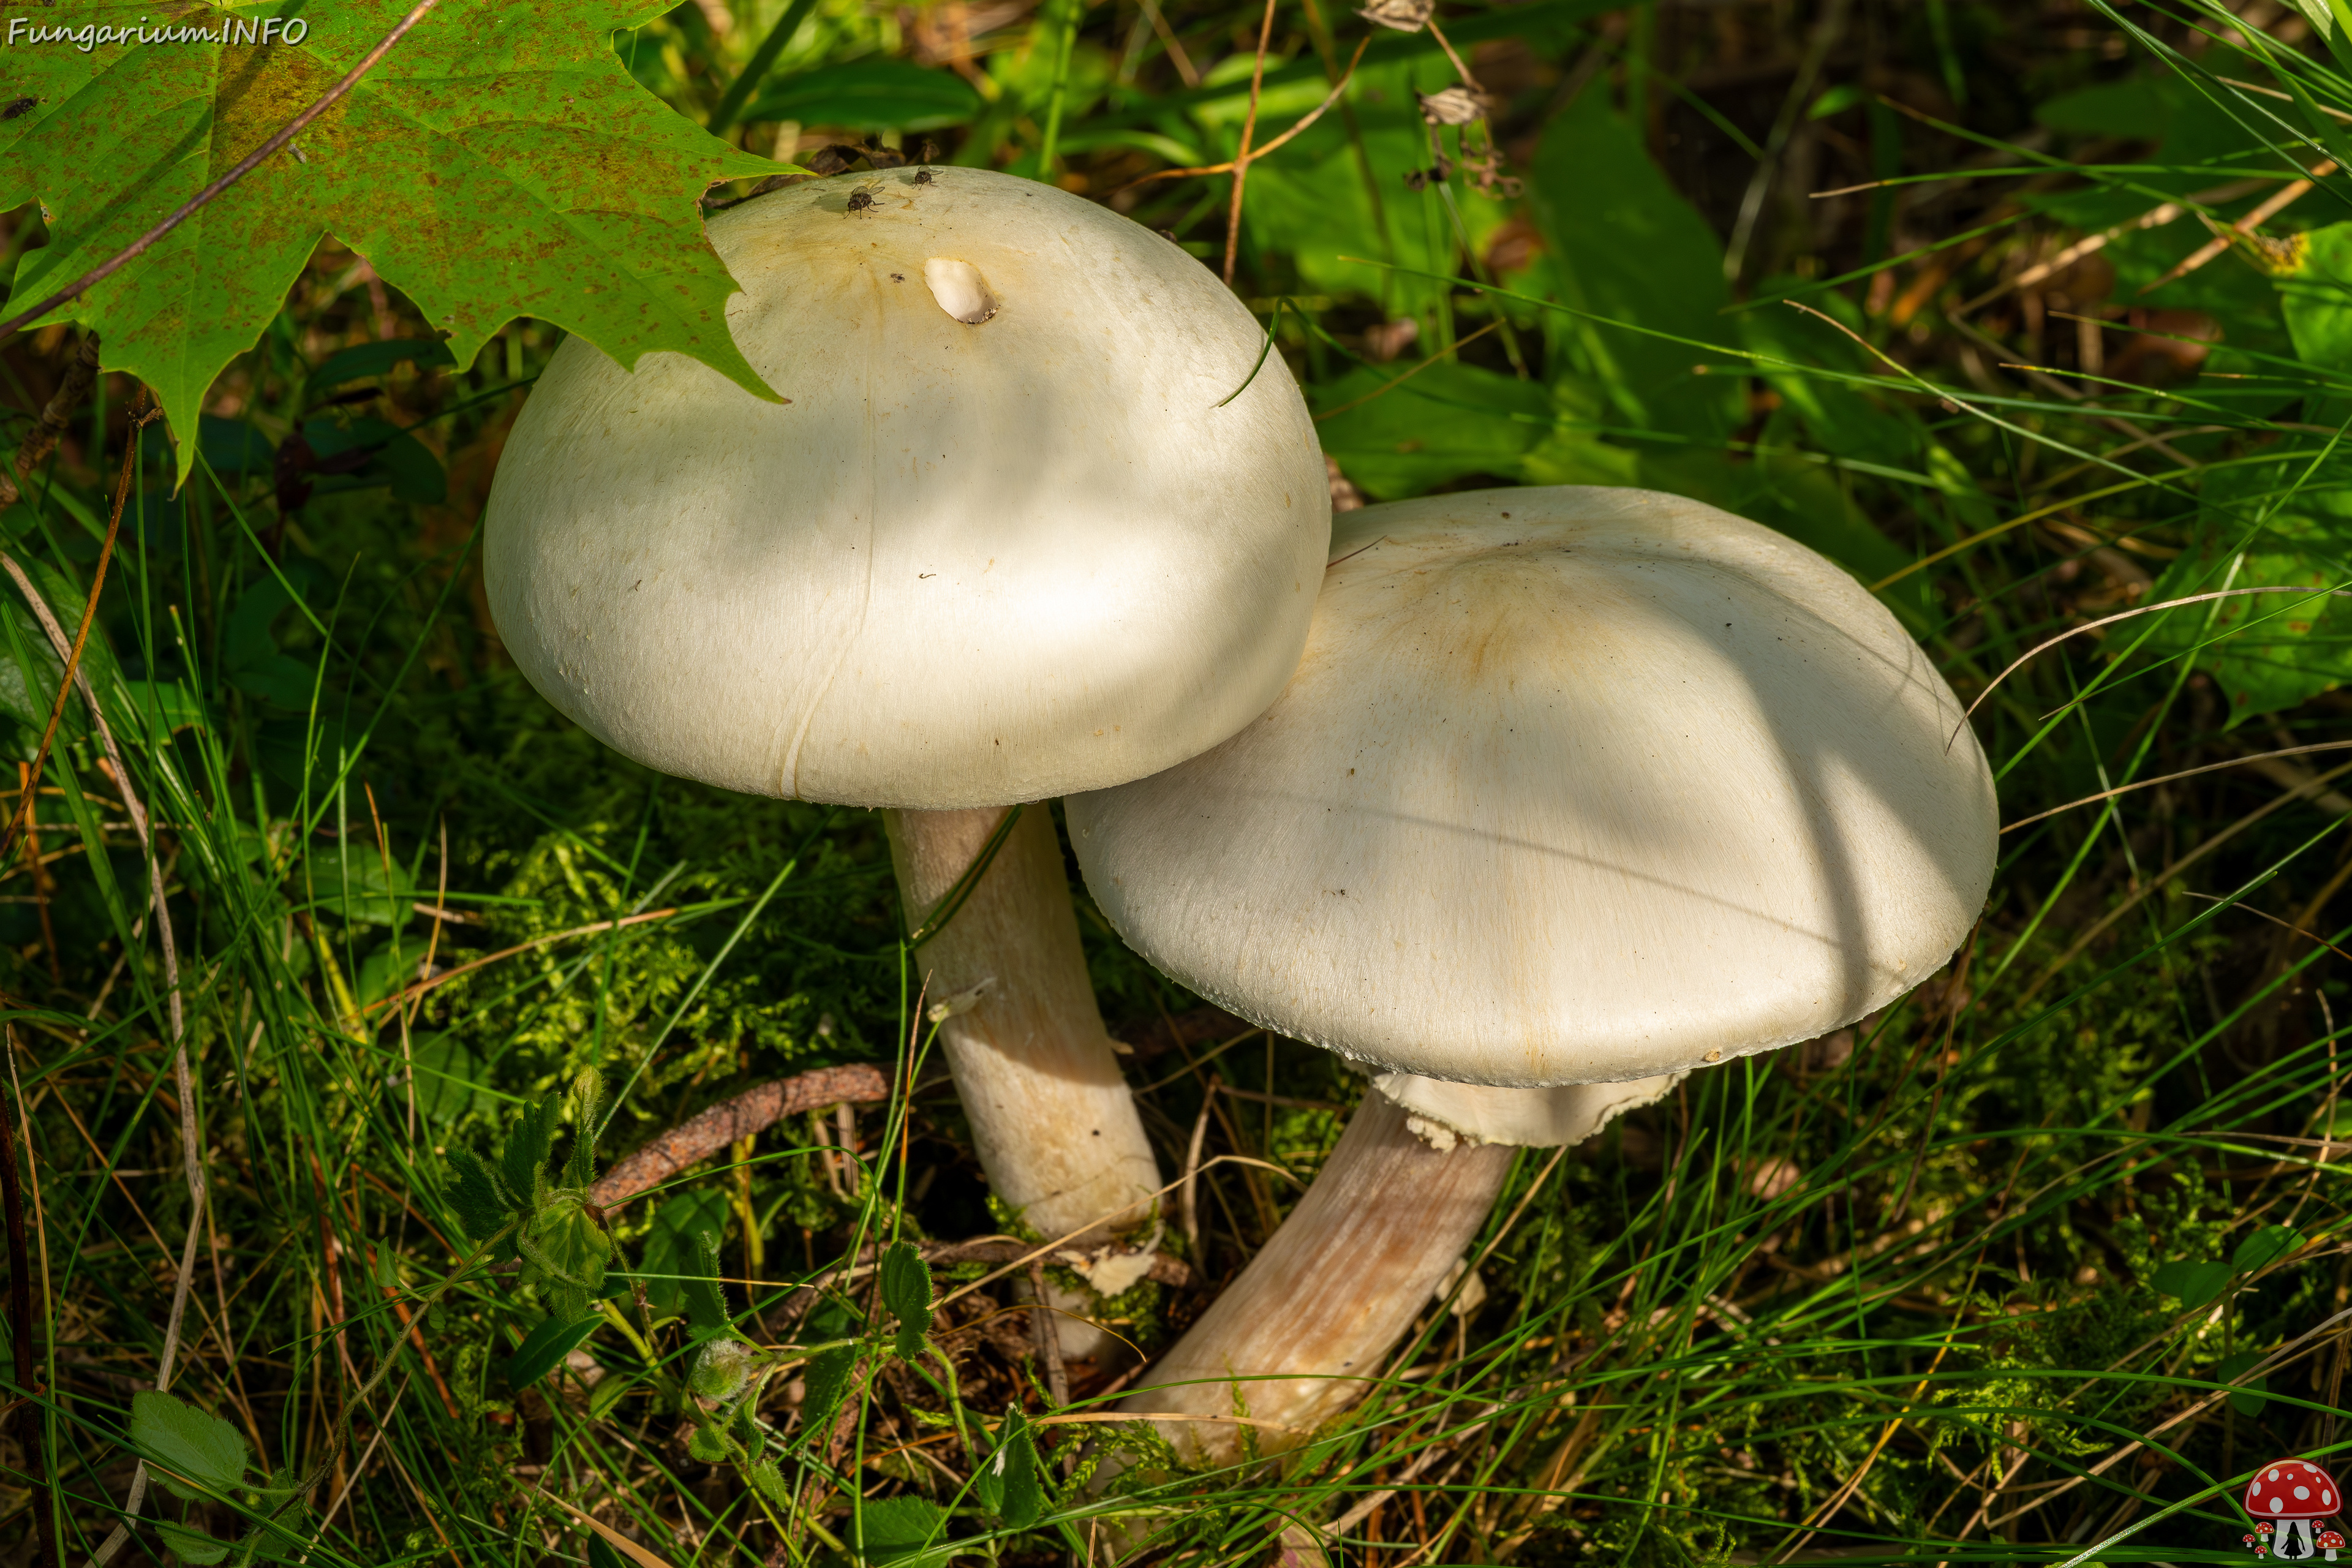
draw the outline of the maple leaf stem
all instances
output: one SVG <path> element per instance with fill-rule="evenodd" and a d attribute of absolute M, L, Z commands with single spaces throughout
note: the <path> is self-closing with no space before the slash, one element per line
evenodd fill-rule
<path fill-rule="evenodd" d="M 39 303 L 0 322 L 0 338 L 4 338 L 121 270 L 288 143 L 353 88 L 440 0 L 420 0 L 400 21 L 331 89 L 236 165 L 205 187 L 130 246 Z"/>

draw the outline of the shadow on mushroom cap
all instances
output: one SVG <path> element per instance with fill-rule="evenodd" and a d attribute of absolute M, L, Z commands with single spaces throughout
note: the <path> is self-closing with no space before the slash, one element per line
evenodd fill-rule
<path fill-rule="evenodd" d="M 1382 1067 L 1439 1079 L 1518 1085 L 1633 1079 L 1791 1043 L 1850 1022 L 1927 978 L 1965 937 L 1990 885 L 1997 823 L 1990 774 L 1973 739 L 1948 687 L 1893 617 L 1843 572 L 1780 534 L 1694 501 L 1642 491 L 1575 487 L 1475 492 L 1370 508 L 1346 517 L 1300 668 L 1273 709 L 1222 746 L 1148 780 L 1073 799 L 1068 816 L 1089 885 L 1111 921 L 1150 961 L 1237 1015 Z"/>
<path fill-rule="evenodd" d="M 1033 800 L 1142 776 L 1229 736 L 1275 698 L 1297 660 L 1328 539 L 1328 483 L 1302 399 L 1277 359 L 1222 408 L 1258 356 L 1263 329 L 1199 262 L 1142 226 L 1048 186 L 979 170 L 819 181 L 747 203 L 712 221 L 711 238 L 743 288 L 728 316 L 744 354 L 789 404 L 764 404 L 681 355 L 648 354 L 630 374 L 580 339 L 563 344 L 517 423 L 489 505 L 485 571 L 495 619 L 518 664 L 549 700 L 619 750 L 663 770 L 744 791 L 850 804 L 941 809 Z"/>

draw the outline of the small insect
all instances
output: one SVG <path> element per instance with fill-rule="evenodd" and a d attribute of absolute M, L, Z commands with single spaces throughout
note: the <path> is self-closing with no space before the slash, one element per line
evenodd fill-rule
<path fill-rule="evenodd" d="M 846 212 L 853 213 L 866 211 L 874 205 L 874 197 L 870 190 L 859 189 L 851 193 L 846 201 Z"/>
<path fill-rule="evenodd" d="M 933 183 L 933 172 L 929 168 L 921 168 L 914 174 L 913 183 L 919 185 L 926 185 Z"/>
<path fill-rule="evenodd" d="M 30 111 L 37 106 L 37 100 L 28 96 L 18 98 L 9 102 L 4 110 L 0 110 L 0 120 L 14 120 Z"/>

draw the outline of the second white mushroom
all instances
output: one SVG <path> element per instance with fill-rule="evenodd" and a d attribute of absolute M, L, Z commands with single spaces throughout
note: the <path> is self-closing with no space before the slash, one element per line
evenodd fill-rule
<path fill-rule="evenodd" d="M 1697 502 L 1648 492 L 1581 487 L 1484 491 L 1368 508 L 1343 518 L 1301 664 L 1275 706 L 1225 743 L 1150 778 L 1070 799 L 1074 842 L 1092 893 L 1128 942 L 1166 973 L 1241 1016 L 1385 1069 L 1294 1215 L 1122 1408 L 1195 1417 L 1162 1430 L 1196 1461 L 1228 1461 L 1239 1451 L 1238 1399 L 1266 1450 L 1287 1446 L 1357 1398 L 1486 1218 L 1516 1144 L 1571 1142 L 1691 1069 L 1814 1037 L 1888 1003 L 1937 970 L 1967 935 L 1989 888 L 1998 826 L 1991 775 L 1949 689 L 1891 615 L 1840 568 L 1781 535 Z"/>

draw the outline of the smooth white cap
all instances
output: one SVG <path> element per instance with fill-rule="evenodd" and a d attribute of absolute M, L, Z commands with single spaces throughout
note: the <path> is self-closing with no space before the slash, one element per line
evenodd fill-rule
<path fill-rule="evenodd" d="M 1140 777 L 1232 735 L 1278 695 L 1302 645 L 1328 540 L 1328 480 L 1307 408 L 1277 354 L 1257 364 L 1265 331 L 1201 262 L 1140 226 L 1049 185 L 983 171 L 936 167 L 816 182 L 750 201 L 712 219 L 709 237 L 743 289 L 728 309 L 736 342 L 785 404 L 763 403 L 683 355 L 648 354 L 630 374 L 582 339 L 562 345 L 515 425 L 488 506 L 485 571 L 492 612 L 509 650 L 541 693 L 601 739 L 655 768 L 749 792 L 855 805 L 946 809 L 1026 802 Z"/>
<path fill-rule="evenodd" d="M 1702 503 L 1633 489 L 1563 488 L 1471 491 L 1344 513 L 1303 662 L 1277 703 L 1215 750 L 1148 779 L 1067 803 L 1076 856 L 1102 910 L 1137 952 L 1210 1000 L 1255 1023 L 1383 1067 L 1429 1078 L 1517 1086 L 1640 1079 L 1808 1039 L 1855 1019 L 1914 986 L 1947 961 L 1979 913 L 1993 868 L 1998 820 L 1991 776 L 1952 692 L 1890 613 L 1841 569 L 1783 536 Z"/>

